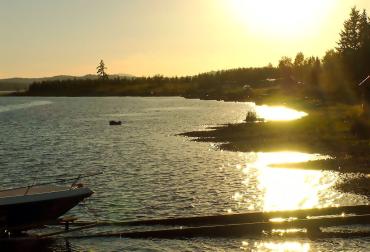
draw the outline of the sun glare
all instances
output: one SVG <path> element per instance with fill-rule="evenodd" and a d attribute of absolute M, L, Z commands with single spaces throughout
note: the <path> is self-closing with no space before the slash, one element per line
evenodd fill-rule
<path fill-rule="evenodd" d="M 329 9 L 333 6 L 334 0 L 328 0 L 324 1 L 318 0 L 278 0 L 231 0 L 230 3 L 232 15 L 240 22 L 246 25 L 247 28 L 255 34 L 271 35 L 275 38 L 283 38 L 285 39 L 302 35 L 313 29 L 318 26 L 327 13 Z"/>
<path fill-rule="evenodd" d="M 321 171 L 305 170 L 280 169 L 270 168 L 269 164 L 284 163 L 305 162 L 310 160 L 314 160 L 326 158 L 325 156 L 296 152 L 274 152 L 270 153 L 259 153 L 258 155 L 257 164 L 259 168 L 259 183 L 264 192 L 264 211 L 293 209 L 310 208 L 319 205 L 319 192 L 331 186 L 336 179 L 334 177 L 326 181 L 326 179 Z"/>
<path fill-rule="evenodd" d="M 282 121 L 295 120 L 308 115 L 304 112 L 291 109 L 281 106 L 269 106 L 263 105 L 261 106 L 256 106 L 255 111 L 256 109 L 257 116 L 264 119 L 268 121 Z"/>
<path fill-rule="evenodd" d="M 257 174 L 258 188 L 263 192 L 263 210 L 266 211 L 293 209 L 298 209 L 316 207 L 322 207 L 320 200 L 322 196 L 320 192 L 332 186 L 338 178 L 335 176 L 327 176 L 320 171 L 312 170 L 300 170 L 280 168 L 272 168 L 268 166 L 272 164 L 285 163 L 305 162 L 312 160 L 325 159 L 327 156 L 297 152 L 273 152 L 247 153 L 248 164 L 242 173 L 250 174 L 252 169 L 256 169 Z M 240 201 L 242 196 L 234 195 L 235 201 Z"/>

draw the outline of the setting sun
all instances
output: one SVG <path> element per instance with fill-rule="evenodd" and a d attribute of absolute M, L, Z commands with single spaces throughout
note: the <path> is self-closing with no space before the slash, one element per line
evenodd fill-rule
<path fill-rule="evenodd" d="M 285 39 L 299 36 L 315 28 L 321 22 L 323 17 L 327 14 L 328 10 L 333 7 L 334 1 L 332 0 L 323 1 L 317 0 L 306 1 L 300 0 L 283 0 L 279 1 L 271 0 L 262 0 L 258 1 L 244 0 L 232 0 L 231 5 L 232 13 L 239 21 L 245 25 L 247 29 L 258 34 L 270 36 L 278 36 L 275 38 L 281 38 Z"/>

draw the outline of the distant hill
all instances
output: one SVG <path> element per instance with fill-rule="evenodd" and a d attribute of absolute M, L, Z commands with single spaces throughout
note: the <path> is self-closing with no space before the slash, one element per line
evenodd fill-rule
<path fill-rule="evenodd" d="M 79 79 L 97 79 L 98 77 L 97 75 L 91 74 L 86 74 L 88 75 L 80 76 L 60 75 L 51 77 L 31 78 L 22 78 L 16 77 L 12 78 L 0 79 L 0 91 L 16 91 L 27 90 L 30 84 L 31 84 L 35 82 L 48 81 L 58 80 Z M 108 78 L 131 78 L 135 77 L 133 75 L 123 74 L 113 74 L 108 76 L 110 77 Z"/>

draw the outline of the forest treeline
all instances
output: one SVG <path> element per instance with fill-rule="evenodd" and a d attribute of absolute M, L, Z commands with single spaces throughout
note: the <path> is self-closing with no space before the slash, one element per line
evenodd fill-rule
<path fill-rule="evenodd" d="M 35 95 L 72 96 L 109 96 L 113 95 L 120 96 L 181 96 L 185 97 L 233 100 L 239 100 L 247 98 L 253 87 L 254 88 L 274 86 L 270 78 L 276 78 L 280 75 L 278 69 L 273 67 L 265 67 L 263 68 L 244 68 L 204 73 L 194 76 L 172 77 L 168 77 L 157 75 L 150 77 L 136 77 L 122 78 L 118 77 L 114 78 L 96 79 L 77 79 L 46 81 L 33 83 L 26 94 Z"/>
<path fill-rule="evenodd" d="M 102 60 L 97 69 L 102 78 L 96 79 L 77 79 L 46 81 L 33 83 L 25 95 L 56 96 L 177 96 L 208 99 L 237 100 L 242 101 L 255 99 L 277 92 L 298 96 L 311 97 L 315 99 L 351 102 L 358 100 L 361 92 L 357 84 L 363 79 L 370 74 L 370 21 L 365 9 L 361 11 L 354 6 L 340 33 L 337 47 L 327 51 L 323 58 L 312 56 L 306 57 L 302 52 L 298 52 L 294 58 L 282 57 L 276 67 L 270 65 L 259 68 L 241 68 L 204 73 L 193 76 L 169 77 L 158 75 L 150 77 L 111 78 L 104 72 L 105 66 Z M 369 99 L 368 88 L 366 98 Z"/>

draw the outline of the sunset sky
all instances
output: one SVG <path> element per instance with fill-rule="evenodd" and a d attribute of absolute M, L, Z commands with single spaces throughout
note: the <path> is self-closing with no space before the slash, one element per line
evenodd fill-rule
<path fill-rule="evenodd" d="M 138 76 L 160 74 L 172 76 L 177 75 L 190 75 L 215 70 L 254 66 L 276 65 L 282 55 L 294 57 L 297 52 L 301 51 L 307 56 L 313 55 L 322 57 L 328 49 L 334 48 L 344 21 L 348 17 L 351 7 L 356 6 L 370 12 L 370 0 L 207 0 L 65 0 L 61 1 L 45 0 L 0 0 L 0 78 L 15 77 L 38 77 L 64 74 L 79 75 L 94 73 L 100 59 L 105 60 L 108 74 L 119 73 L 132 74 Z"/>

